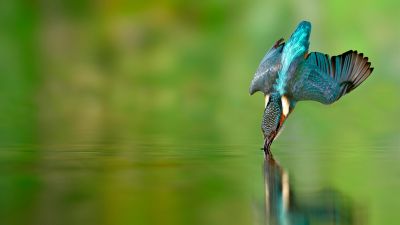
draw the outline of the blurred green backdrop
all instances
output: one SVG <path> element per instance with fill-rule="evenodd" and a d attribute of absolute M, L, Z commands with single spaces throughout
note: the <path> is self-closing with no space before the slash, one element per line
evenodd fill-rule
<path fill-rule="evenodd" d="M 336 55 L 351 49 L 358 50 L 368 56 L 375 70 L 370 78 L 355 91 L 334 105 L 326 106 L 312 102 L 299 103 L 274 147 L 275 154 L 289 171 L 297 171 L 294 177 L 299 187 L 333 186 L 351 196 L 360 204 L 368 201 L 366 221 L 370 224 L 396 224 L 400 203 L 398 195 L 400 169 L 396 162 L 400 159 L 399 96 L 400 72 L 400 1 L 295 1 L 205 1 L 1 1 L 0 6 L 0 145 L 0 217 L 7 224 L 252 224 L 251 206 L 248 202 L 249 189 L 254 186 L 253 173 L 260 180 L 261 153 L 257 150 L 262 142 L 260 124 L 264 100 L 261 94 L 250 97 L 248 93 L 249 83 L 261 59 L 274 42 L 281 37 L 287 38 L 300 20 L 310 20 L 313 26 L 310 50 Z"/>

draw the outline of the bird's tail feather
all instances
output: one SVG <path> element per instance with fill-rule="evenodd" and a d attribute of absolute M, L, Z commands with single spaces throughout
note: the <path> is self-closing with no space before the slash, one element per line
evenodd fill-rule
<path fill-rule="evenodd" d="M 282 65 L 283 69 L 281 70 L 287 70 L 294 59 L 304 56 L 304 54 L 308 51 L 309 43 L 309 38 L 311 30 L 311 25 L 310 23 L 306 21 L 302 21 L 296 28 L 286 43 L 283 50 L 282 61 Z"/>
<path fill-rule="evenodd" d="M 283 48 L 281 59 L 281 64 L 282 66 L 279 72 L 278 79 L 276 83 L 276 88 L 279 92 L 283 93 L 285 84 L 286 84 L 287 74 L 291 65 L 295 64 L 298 59 L 303 59 L 305 54 L 308 52 L 309 44 L 309 40 L 311 29 L 311 23 L 306 21 L 301 21 L 294 31 L 291 36 L 285 44 Z"/>

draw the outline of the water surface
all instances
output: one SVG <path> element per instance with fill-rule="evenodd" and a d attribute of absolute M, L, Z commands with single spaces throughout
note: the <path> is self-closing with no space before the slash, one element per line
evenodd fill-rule
<path fill-rule="evenodd" d="M 400 187 L 400 170 L 398 166 L 399 155 L 396 148 L 387 147 L 359 146 L 334 148 L 313 146 L 305 147 L 297 147 L 287 144 L 274 146 L 276 164 L 265 161 L 258 145 L 240 145 L 209 143 L 186 144 L 168 143 L 168 139 L 154 138 L 153 141 L 120 140 L 116 143 L 82 144 L 22 145 L 1 147 L 0 215 L 4 224 L 187 224 L 395 224 L 396 210 L 400 207 L 399 198 L 396 192 Z"/>

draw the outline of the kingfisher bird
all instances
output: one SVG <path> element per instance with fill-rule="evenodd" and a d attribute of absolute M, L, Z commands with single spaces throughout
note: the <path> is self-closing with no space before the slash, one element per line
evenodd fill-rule
<path fill-rule="evenodd" d="M 373 70 L 371 64 L 363 54 L 356 51 L 350 50 L 340 55 L 330 57 L 329 55 L 318 52 L 308 52 L 309 46 L 309 40 L 311 29 L 311 23 L 307 21 L 301 21 L 285 44 L 283 37 L 279 39 L 271 48 L 262 59 L 251 83 L 249 90 L 250 96 L 258 91 L 263 92 L 265 100 L 265 105 L 261 127 L 264 137 L 264 144 L 263 149 L 266 156 L 272 155 L 270 149 L 272 143 L 282 128 L 283 124 L 293 110 L 297 102 L 307 100 L 316 101 L 325 104 L 331 104 L 335 102 L 343 96 L 353 90 L 369 77 Z"/>

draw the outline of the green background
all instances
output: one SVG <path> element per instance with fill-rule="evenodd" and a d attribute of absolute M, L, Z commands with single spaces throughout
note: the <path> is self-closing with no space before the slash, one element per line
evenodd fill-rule
<path fill-rule="evenodd" d="M 275 156 L 290 174 L 296 192 L 313 193 L 316 189 L 331 187 L 349 197 L 357 221 L 361 224 L 397 224 L 399 219 L 400 157 L 399 98 L 400 72 L 400 1 L 201 1 L 31 1 L 1 1 L 0 9 L 0 224 L 254 224 L 254 198 L 262 202 L 262 152 L 258 150 L 262 143 L 260 125 L 264 102 L 261 93 L 249 97 L 248 88 L 253 75 L 266 51 L 281 37 L 287 38 L 301 19 L 312 22 L 311 50 L 337 55 L 351 49 L 364 53 L 375 68 L 373 74 L 356 90 L 333 105 L 327 106 L 314 102 L 300 102 L 287 122 L 284 130 L 272 147 Z"/>

